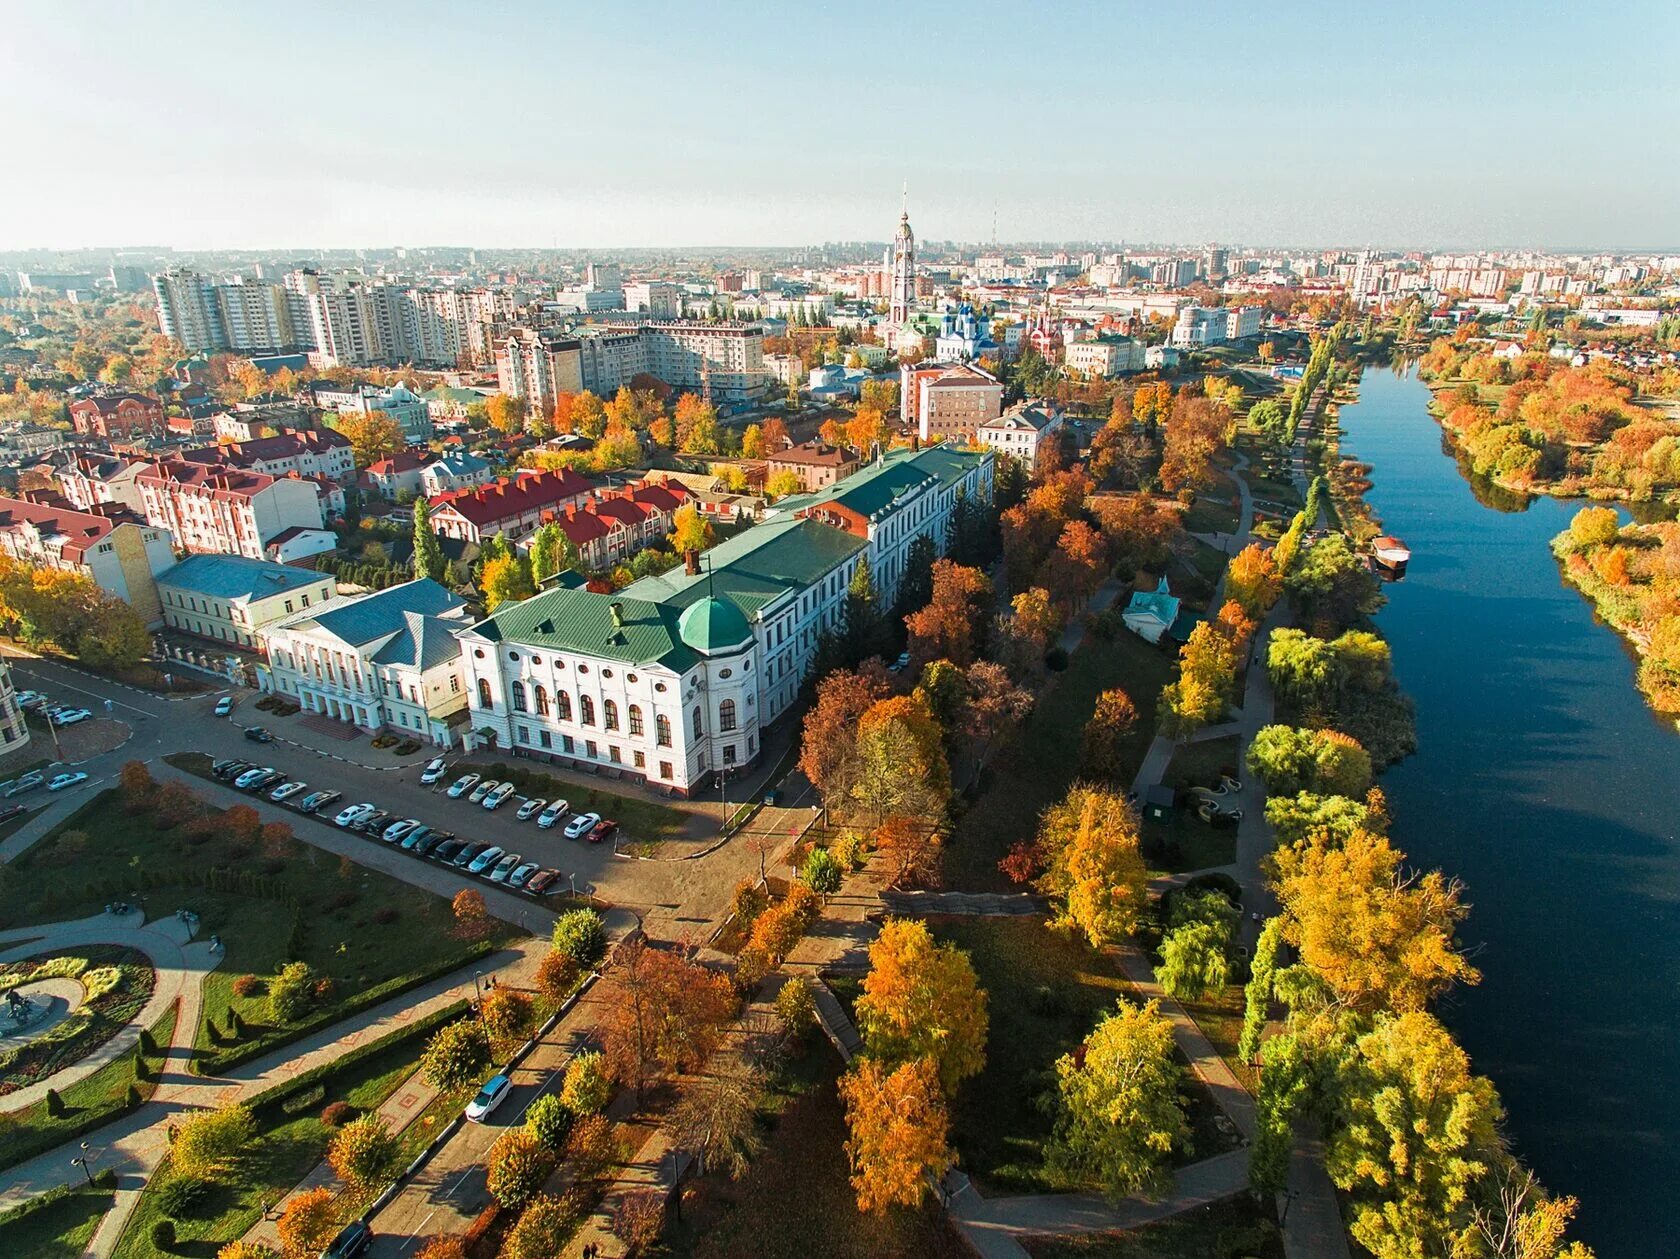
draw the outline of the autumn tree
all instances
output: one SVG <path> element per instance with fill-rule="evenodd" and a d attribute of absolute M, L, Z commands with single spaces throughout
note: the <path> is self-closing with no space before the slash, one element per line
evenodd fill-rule
<path fill-rule="evenodd" d="M 1084 520 L 1071 520 L 1063 528 L 1054 549 L 1041 567 L 1038 577 L 1040 583 L 1060 603 L 1070 606 L 1080 605 L 1093 594 L 1107 571 L 1108 563 L 1106 544 L 1101 534 Z"/>
<path fill-rule="evenodd" d="M 1225 594 L 1241 604 L 1251 617 L 1259 618 L 1274 605 L 1282 592 L 1282 585 L 1271 550 L 1252 542 L 1230 560 L 1226 570 Z"/>
<path fill-rule="evenodd" d="M 565 1253 L 567 1246 L 588 1214 L 588 1200 L 576 1187 L 561 1196 L 538 1193 L 527 1201 L 513 1225 L 507 1232 L 497 1259 L 552 1259 Z M 458 1259 L 467 1259 L 464 1249 Z"/>
<path fill-rule="evenodd" d="M 535 1010 L 530 995 L 513 988 L 499 985 L 483 996 L 480 1004 L 480 1022 L 495 1045 L 513 1045 L 525 1038 L 535 1024 Z"/>
<path fill-rule="evenodd" d="M 475 940 L 483 937 L 489 929 L 487 908 L 482 894 L 475 889 L 468 888 L 456 893 L 451 902 L 452 913 L 455 923 L 454 934 L 460 939 Z"/>
<path fill-rule="evenodd" d="M 334 426 L 350 443 L 356 465 L 363 468 L 399 453 L 406 448 L 407 442 L 400 424 L 385 411 L 372 410 L 365 413 L 344 412 L 337 416 Z"/>
<path fill-rule="evenodd" d="M 889 886 L 896 888 L 918 888 L 938 885 L 940 841 L 938 829 L 922 819 L 895 813 L 886 818 L 874 832 L 878 860 L 882 862 L 888 874 Z"/>
<path fill-rule="evenodd" d="M 693 504 L 684 504 L 677 509 L 672 518 L 672 542 L 674 550 L 679 554 L 704 551 L 714 544 L 714 533 L 711 522 L 702 515 Z"/>
<path fill-rule="evenodd" d="M 1316 835 L 1305 844 L 1274 853 L 1272 883 L 1285 912 L 1284 936 L 1307 965 L 1353 1010 L 1419 1011 L 1455 982 L 1478 983 L 1480 976 L 1458 949 L 1454 933 L 1466 914 L 1458 885 L 1437 872 L 1418 875 L 1402 871 L 1403 855 L 1379 834 L 1358 830 L 1337 846 Z"/>
<path fill-rule="evenodd" d="M 640 1091 L 651 1072 L 693 1071 L 709 1058 L 734 1014 L 737 1001 L 728 979 L 669 950 L 656 949 L 639 940 L 621 946 L 615 956 L 615 972 L 623 995 L 609 1019 L 605 1042 L 606 1063 L 613 1078 Z"/>
<path fill-rule="evenodd" d="M 581 559 L 578 549 L 559 523 L 551 521 L 538 529 L 533 536 L 529 551 L 531 576 L 534 584 L 538 585 L 559 573 L 580 568 Z"/>
<path fill-rule="evenodd" d="M 381 1188 L 390 1181 L 396 1169 L 399 1150 L 398 1138 L 390 1129 L 388 1122 L 378 1115 L 368 1114 L 354 1120 L 339 1130 L 327 1151 L 327 1160 L 337 1175 L 357 1192 L 365 1194 Z"/>
<path fill-rule="evenodd" d="M 546 1093 L 533 1101 L 526 1109 L 524 1128 L 548 1149 L 554 1151 L 563 1149 L 575 1117 L 560 1097 L 550 1093 Z"/>
<path fill-rule="evenodd" d="M 1194 627 L 1179 654 L 1179 676 L 1163 689 L 1161 697 L 1161 724 L 1164 732 L 1181 737 L 1223 719 L 1235 683 L 1236 661 L 1232 643 L 1212 624 L 1204 621 Z"/>
<path fill-rule="evenodd" d="M 1221 892 L 1210 890 L 1182 893 L 1175 898 L 1169 924 L 1161 946 L 1162 963 L 1156 973 L 1163 990 L 1174 999 L 1196 1001 L 1211 992 L 1223 992 L 1230 976 L 1229 957 L 1240 913 Z"/>
<path fill-rule="evenodd" d="M 853 417 L 846 425 L 846 444 L 866 455 L 875 444 L 886 445 L 889 435 L 884 414 L 878 409 L 868 406 L 860 406 Z"/>
<path fill-rule="evenodd" d="M 605 431 L 607 420 L 605 407 L 601 399 L 591 391 L 584 390 L 574 396 L 570 408 L 571 431 L 588 438 L 599 438 Z"/>
<path fill-rule="evenodd" d="M 441 1090 L 459 1088 L 479 1078 L 490 1062 L 491 1052 L 489 1037 L 481 1024 L 475 1019 L 462 1019 L 444 1025 L 433 1034 L 421 1056 L 421 1074 L 426 1083 Z"/>
<path fill-rule="evenodd" d="M 217 1180 L 231 1170 L 248 1151 L 257 1134 L 256 1122 L 249 1108 L 240 1104 L 230 1104 L 215 1109 L 192 1112 L 179 1120 L 170 1148 L 172 1167 L 177 1175 L 212 1181 Z"/>
<path fill-rule="evenodd" d="M 600 963 L 606 954 L 607 940 L 605 924 L 599 912 L 588 907 L 567 911 L 556 920 L 550 936 L 553 948 L 571 959 L 582 969 L 590 969 Z"/>
<path fill-rule="evenodd" d="M 983 646 L 984 613 L 992 594 L 991 582 L 979 570 L 942 558 L 932 564 L 932 590 L 928 605 L 905 618 L 911 657 L 920 664 L 943 657 L 962 669 L 971 663 Z"/>
<path fill-rule="evenodd" d="M 786 448 L 792 444 L 785 422 L 779 418 L 772 417 L 764 422 L 762 429 L 762 441 L 763 449 L 766 454 L 772 454 Z"/>
<path fill-rule="evenodd" d="M 986 994 L 978 985 L 968 954 L 952 945 L 936 943 L 924 923 L 910 920 L 889 920 L 869 949 L 870 967 L 855 1008 L 858 1025 L 868 1055 L 887 1064 L 902 1065 L 924 1057 L 933 1063 L 940 1085 L 950 1094 L 961 1081 L 982 1070 L 987 1032 Z"/>
<path fill-rule="evenodd" d="M 762 1144 L 757 1131 L 757 1114 L 765 1089 L 760 1075 L 738 1062 L 722 1064 L 685 1091 L 668 1120 L 668 1130 L 677 1147 L 697 1155 L 701 1175 L 720 1170 L 731 1179 L 737 1179 L 747 1168 Z"/>
<path fill-rule="evenodd" d="M 1037 886 L 1057 903 L 1053 925 L 1078 932 L 1096 947 L 1119 943 L 1135 932 L 1147 902 L 1146 871 L 1139 850 L 1138 822 L 1131 808 L 1120 795 L 1094 786 L 1076 784 L 1061 801 L 1046 810 L 1040 822 L 1037 843 L 1044 869 Z"/>
<path fill-rule="evenodd" d="M 1571 542 L 1578 547 L 1588 547 L 1602 545 L 1615 541 L 1620 529 L 1620 521 L 1615 509 L 1606 507 L 1589 507 L 1579 510 L 1571 520 L 1568 531 Z"/>
<path fill-rule="evenodd" d="M 713 406 L 691 393 L 684 393 L 678 397 L 674 414 L 676 447 L 681 453 L 695 455 L 719 454 L 722 450 L 717 411 Z"/>
<path fill-rule="evenodd" d="M 611 1085 L 605 1066 L 604 1057 L 599 1051 L 586 1050 L 574 1055 L 566 1070 L 560 1096 L 561 1101 L 574 1114 L 579 1116 L 593 1114 L 604 1109 L 610 1097 Z"/>
<path fill-rule="evenodd" d="M 484 563 L 480 576 L 480 585 L 484 595 L 486 610 L 493 613 L 503 603 L 520 601 L 535 594 L 536 590 L 528 557 L 517 554 L 493 557 Z"/>
<path fill-rule="evenodd" d="M 528 407 L 525 399 L 498 392 L 487 400 L 487 409 L 490 423 L 496 430 L 505 434 L 515 434 L 523 431 L 528 413 Z"/>
<path fill-rule="evenodd" d="M 1113 688 L 1098 694 L 1092 715 L 1087 721 L 1081 734 L 1079 763 L 1081 776 L 1097 781 L 1117 783 L 1128 767 L 1127 751 L 1129 738 L 1135 728 L 1138 714 L 1132 701 L 1122 688 Z"/>
<path fill-rule="evenodd" d="M 1063 611 L 1052 600 L 1048 591 L 1041 587 L 1032 587 L 1018 594 L 1011 600 L 1012 622 L 1017 632 L 1040 651 L 1044 650 L 1059 636 L 1066 621 Z"/>
<path fill-rule="evenodd" d="M 1155 1001 L 1140 1006 L 1122 999 L 1087 1038 L 1081 1055 L 1067 1054 L 1057 1061 L 1057 1113 L 1049 1153 L 1051 1166 L 1076 1179 L 1094 1178 L 1113 1200 L 1135 1193 L 1162 1194 L 1170 1182 L 1170 1160 L 1174 1151 L 1188 1146 L 1190 1134 L 1178 1096 L 1181 1075 L 1170 1020 L 1161 1014 Z"/>
<path fill-rule="evenodd" d="M 856 731 L 863 714 L 889 691 L 881 674 L 862 671 L 838 670 L 822 678 L 817 685 L 815 699 L 804 718 L 801 736 L 800 770 L 832 808 L 850 799 L 860 768 Z"/>
<path fill-rule="evenodd" d="M 933 820 L 942 814 L 950 794 L 950 772 L 943 745 L 943 733 L 921 697 L 912 695 L 879 699 L 864 712 L 858 722 L 856 774 L 851 790 L 852 799 L 872 813 L 878 826 L 892 813 Z"/>
<path fill-rule="evenodd" d="M 555 949 L 550 949 L 539 962 L 534 981 L 538 990 L 546 1000 L 553 1004 L 557 1004 L 566 999 L 577 987 L 582 971 L 574 959 Z"/>
<path fill-rule="evenodd" d="M 522 1127 L 508 1129 L 492 1144 L 487 1161 L 487 1188 L 504 1209 L 517 1209 L 533 1198 L 541 1189 L 554 1167 L 555 1156 L 529 1131 Z"/>
<path fill-rule="evenodd" d="M 838 1084 L 849 1133 L 846 1148 L 859 1210 L 881 1214 L 894 1206 L 914 1207 L 922 1201 L 931 1182 L 937 1182 L 955 1160 L 948 1141 L 950 1119 L 935 1063 L 927 1057 L 916 1057 L 893 1066 L 873 1056 L 860 1058 Z"/>
<path fill-rule="evenodd" d="M 1170 492 L 1186 489 L 1205 490 L 1214 484 L 1212 461 L 1215 454 L 1228 443 L 1234 427 L 1230 412 L 1205 397 L 1178 397 L 1173 403 L 1165 424 L 1166 437 L 1159 477 L 1162 487 Z"/>

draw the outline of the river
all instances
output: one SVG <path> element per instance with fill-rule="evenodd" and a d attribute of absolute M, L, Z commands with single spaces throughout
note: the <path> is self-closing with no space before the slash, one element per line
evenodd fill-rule
<path fill-rule="evenodd" d="M 1416 699 L 1419 751 L 1380 779 L 1394 812 L 1394 840 L 1419 864 L 1462 878 L 1472 910 L 1463 935 L 1485 977 L 1480 985 L 1455 991 L 1440 1011 L 1480 1070 L 1494 1079 L 1505 1103 L 1513 1146 L 1553 1191 L 1582 1200 L 1576 1233 L 1606 1259 L 1673 1253 L 1671 1212 L 1680 1195 L 1680 771 L 1680 734 L 1649 712 L 1635 687 L 1633 655 L 1561 576 L 1547 545 L 1580 505 L 1538 498 L 1524 510 L 1496 509 L 1479 501 L 1425 409 L 1430 394 L 1416 376 L 1373 367 L 1364 373 L 1359 401 L 1342 409 L 1343 453 L 1373 465 L 1370 500 L 1386 531 L 1404 538 L 1415 556 L 1377 619 L 1392 646 L 1398 684 Z"/>

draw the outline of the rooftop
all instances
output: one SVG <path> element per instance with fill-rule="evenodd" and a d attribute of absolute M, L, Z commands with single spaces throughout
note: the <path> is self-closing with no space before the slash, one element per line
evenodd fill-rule
<path fill-rule="evenodd" d="M 438 617 L 456 613 L 465 605 L 463 600 L 433 580 L 422 578 L 359 597 L 339 600 L 284 622 L 285 627 L 294 629 L 312 625 L 318 626 L 349 644 L 358 647 L 408 629 L 408 614 L 416 613 L 424 617 Z"/>
<path fill-rule="evenodd" d="M 322 573 L 276 563 L 223 554 L 200 554 L 188 557 L 157 576 L 158 583 L 208 597 L 225 599 L 262 598 L 317 584 L 323 580 Z"/>

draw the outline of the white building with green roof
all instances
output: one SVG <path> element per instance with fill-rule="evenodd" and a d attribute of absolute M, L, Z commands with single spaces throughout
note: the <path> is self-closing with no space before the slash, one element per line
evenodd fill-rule
<path fill-rule="evenodd" d="M 840 627 L 848 587 L 859 562 L 866 558 L 882 601 L 892 602 L 910 543 L 926 533 L 943 552 L 959 494 L 981 503 L 991 500 L 993 460 L 991 453 L 934 447 L 893 452 L 821 492 L 782 500 L 772 518 L 716 546 L 696 566 L 642 579 L 611 595 L 564 583 L 501 610 L 459 635 L 475 733 L 503 748 L 592 770 L 629 775 L 685 795 L 706 785 L 719 772 L 749 767 L 763 751 L 763 731 L 793 707 L 823 632 Z"/>

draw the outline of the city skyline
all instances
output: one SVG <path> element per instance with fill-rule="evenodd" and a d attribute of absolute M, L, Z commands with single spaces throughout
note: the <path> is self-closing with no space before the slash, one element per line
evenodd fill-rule
<path fill-rule="evenodd" d="M 1315 4 L 1224 12 L 1194 24 L 1166 11 L 1078 6 L 1032 16 L 1020 40 L 1021 10 L 994 5 L 853 8 L 823 17 L 753 4 L 714 9 L 472 11 L 473 28 L 439 5 L 341 10 L 303 4 L 285 29 L 243 13 L 183 2 L 130 12 L 77 2 L 13 15 L 15 63 L 0 85 L 0 104 L 27 121 L 43 151 L 69 156 L 119 195 L 35 195 L 0 205 L 0 250 L 62 249 L 151 241 L 185 251 L 468 245 L 483 248 L 768 248 L 887 238 L 907 179 L 917 234 L 936 242 L 1007 241 L 1231 242 L 1264 246 L 1655 251 L 1680 244 L 1670 208 L 1680 196 L 1680 142 L 1663 126 L 1663 76 L 1628 73 L 1620 50 L 1632 43 L 1653 66 L 1680 51 L 1680 21 L 1658 4 L 1621 6 L 1609 32 L 1598 15 L 1557 6 L 1418 7 L 1354 20 Z"/>

